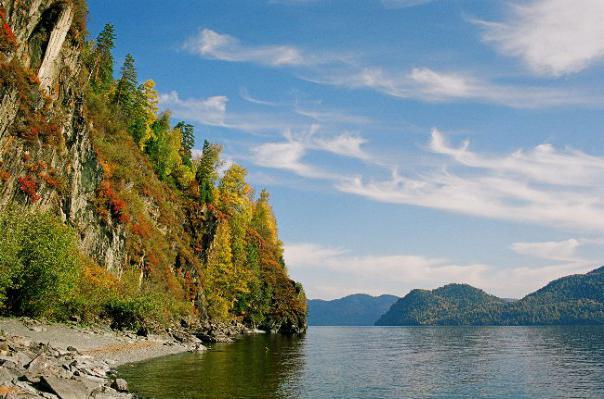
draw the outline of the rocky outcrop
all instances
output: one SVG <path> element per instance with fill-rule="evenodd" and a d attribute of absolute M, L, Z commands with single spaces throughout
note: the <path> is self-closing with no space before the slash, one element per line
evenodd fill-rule
<path fill-rule="evenodd" d="M 124 399 L 133 397 L 128 391 L 127 384 L 124 380 L 117 378 L 106 361 L 94 359 L 90 356 L 80 354 L 76 348 L 72 347 L 65 349 L 56 348 L 48 344 L 34 342 L 25 337 L 0 335 L 0 397 L 7 398 L 50 398 L 73 399 L 96 398 L 115 399 L 120 398 Z"/>
<path fill-rule="evenodd" d="M 0 89 L 0 210 L 14 203 L 23 203 L 34 209 L 52 209 L 59 212 L 68 223 L 74 226 L 79 234 L 82 249 L 100 264 L 119 272 L 125 260 L 125 240 L 123 227 L 102 221 L 95 212 L 94 199 L 104 172 L 97 160 L 91 141 L 91 131 L 94 127 L 86 121 L 83 108 L 80 74 L 82 66 L 81 56 L 83 32 L 79 32 L 74 25 L 77 2 L 61 0 L 36 0 L 30 1 L 0 0 L 0 7 L 4 10 L 5 22 L 10 28 L 16 40 L 15 50 L 0 55 L 3 67 L 6 73 L 16 74 L 29 72 L 37 75 L 37 84 L 40 91 L 40 101 L 36 104 L 28 104 L 55 122 L 41 128 L 49 130 L 56 129 L 59 136 L 55 143 L 49 144 L 40 137 L 24 137 L 16 131 L 29 112 L 23 112 L 19 90 L 24 88 L 5 83 Z"/>
<path fill-rule="evenodd" d="M 140 336 L 129 332 L 112 331 L 105 326 L 80 327 L 73 323 L 67 325 L 48 323 L 30 319 L 0 319 L 0 398 L 72 398 L 76 399 L 95 398 L 101 399 L 132 398 L 128 391 L 128 383 L 120 378 L 113 368 L 129 362 L 145 360 L 155 357 L 185 352 L 197 352 L 206 350 L 200 340 L 179 326 L 174 326 L 161 335 Z"/>

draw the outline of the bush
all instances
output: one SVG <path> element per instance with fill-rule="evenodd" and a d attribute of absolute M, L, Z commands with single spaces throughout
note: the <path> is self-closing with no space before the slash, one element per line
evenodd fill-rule
<path fill-rule="evenodd" d="M 145 326 L 145 321 L 150 318 L 149 316 L 162 304 L 156 303 L 155 298 L 148 296 L 139 296 L 141 297 L 123 298 L 116 298 L 108 302 L 105 308 L 106 315 L 112 319 L 112 328 L 137 330 Z"/>
<path fill-rule="evenodd" d="M 35 317 L 58 317 L 63 307 L 72 297 L 82 269 L 75 232 L 50 213 L 28 213 L 23 209 L 14 209 L 0 215 L 0 225 L 4 233 L 0 238 L 1 298 L 4 310 L 11 314 Z"/>

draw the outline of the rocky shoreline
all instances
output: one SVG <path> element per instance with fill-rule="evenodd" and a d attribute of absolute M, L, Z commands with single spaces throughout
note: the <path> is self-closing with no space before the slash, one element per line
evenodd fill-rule
<path fill-rule="evenodd" d="M 241 333 L 254 333 L 238 323 L 229 326 L 211 325 L 195 331 L 195 335 L 185 328 L 177 327 L 171 328 L 160 334 L 148 334 L 141 336 L 129 332 L 115 331 L 106 326 L 82 327 L 75 324 L 46 323 L 28 319 L 0 319 L 0 399 L 28 398 L 93 399 L 135 398 L 128 390 L 127 383 L 117 375 L 114 368 L 120 365 L 188 351 L 202 351 L 207 349 L 202 342 L 231 342 Z"/>

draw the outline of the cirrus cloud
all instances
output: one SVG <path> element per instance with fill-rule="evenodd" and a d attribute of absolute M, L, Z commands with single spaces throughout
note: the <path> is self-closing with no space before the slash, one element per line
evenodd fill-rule
<path fill-rule="evenodd" d="M 520 58 L 531 71 L 539 75 L 558 76 L 579 72 L 604 59 L 604 3 L 600 0 L 583 0 L 579 2 L 571 0 L 534 0 L 527 3 L 518 3 L 512 4 L 507 18 L 500 22 L 474 21 L 484 28 L 483 38 L 485 42 L 494 44 L 498 50 L 505 54 Z"/>

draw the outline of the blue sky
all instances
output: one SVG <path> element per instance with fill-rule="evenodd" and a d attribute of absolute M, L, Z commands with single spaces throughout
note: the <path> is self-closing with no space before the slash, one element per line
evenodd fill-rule
<path fill-rule="evenodd" d="M 120 64 L 128 51 L 136 57 L 140 80 L 153 79 L 161 95 L 161 107 L 196 126 L 198 145 L 205 139 L 224 145 L 224 159 L 247 166 L 252 184 L 270 189 L 291 275 L 304 283 L 310 298 L 332 298 L 356 292 L 404 294 L 413 288 L 434 288 L 448 282 L 467 282 L 500 296 L 519 297 L 560 276 L 595 269 L 604 255 L 604 141 L 602 137 L 604 98 L 604 3 L 599 0 L 584 0 L 579 8 L 573 0 L 535 0 L 516 3 L 484 0 L 360 0 L 154 1 L 90 0 L 90 32 L 94 37 L 106 22 L 114 23 L 117 31 L 116 63 Z"/>

